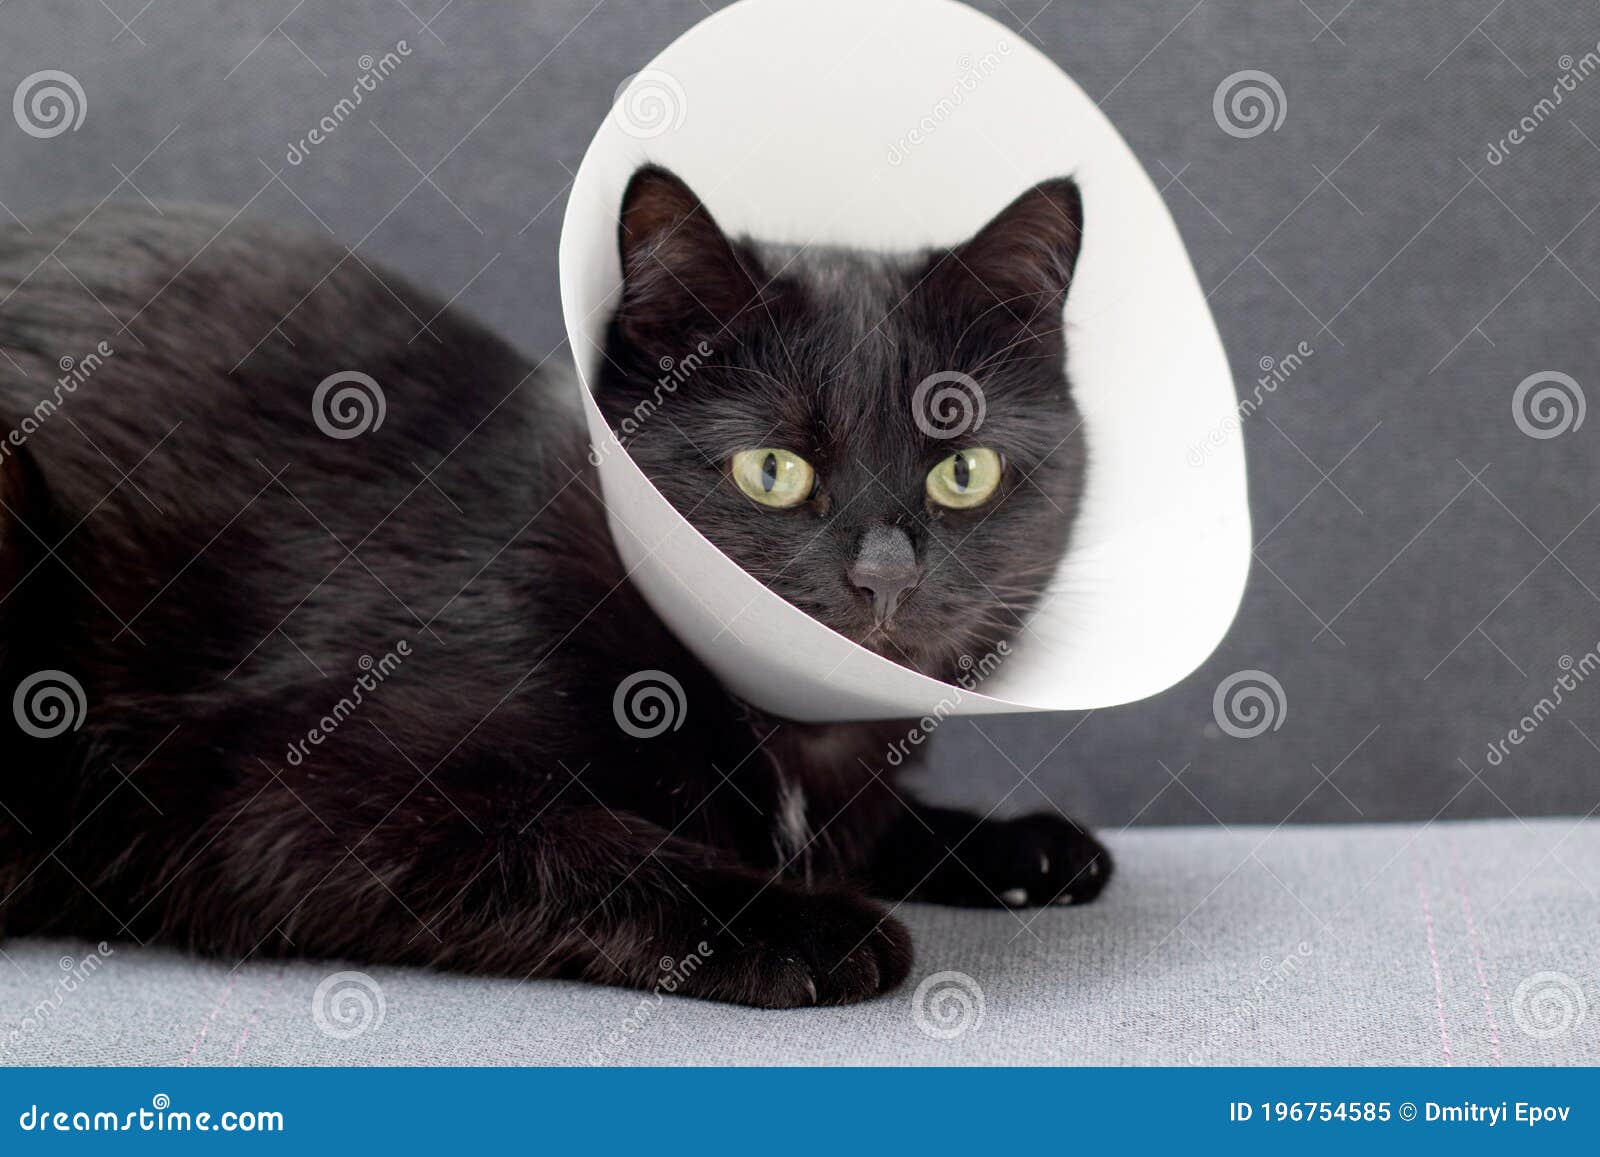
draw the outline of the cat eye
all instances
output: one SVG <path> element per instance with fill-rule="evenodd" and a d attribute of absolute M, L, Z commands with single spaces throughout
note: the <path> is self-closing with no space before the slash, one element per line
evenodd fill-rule
<path fill-rule="evenodd" d="M 776 448 L 758 448 L 738 452 L 733 456 L 731 472 L 735 482 L 746 495 L 765 506 L 776 508 L 794 507 L 810 498 L 814 490 L 815 476 L 813 468 L 801 457 L 789 451 Z"/>
<path fill-rule="evenodd" d="M 986 447 L 960 451 L 946 458 L 929 471 L 926 480 L 926 492 L 930 500 L 940 506 L 958 509 L 973 508 L 985 502 L 997 491 L 1001 479 L 1003 463 L 1000 455 Z"/>

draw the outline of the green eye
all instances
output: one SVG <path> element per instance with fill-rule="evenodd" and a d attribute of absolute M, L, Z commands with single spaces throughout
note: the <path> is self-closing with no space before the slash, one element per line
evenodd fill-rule
<path fill-rule="evenodd" d="M 929 499 L 940 506 L 961 509 L 976 507 L 987 501 L 999 487 L 1002 471 L 1002 460 L 995 451 L 985 448 L 958 451 L 937 464 L 927 475 L 926 490 Z"/>
<path fill-rule="evenodd" d="M 789 451 L 775 448 L 758 448 L 737 452 L 732 458 L 732 475 L 739 488 L 748 496 L 763 505 L 776 508 L 792 507 L 806 501 L 812 494 L 815 477 L 813 469 L 804 459 Z"/>

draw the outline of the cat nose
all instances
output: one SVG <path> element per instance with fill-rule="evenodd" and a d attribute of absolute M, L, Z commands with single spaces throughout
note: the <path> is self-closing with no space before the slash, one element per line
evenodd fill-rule
<path fill-rule="evenodd" d="M 865 534 L 856 558 L 846 571 L 850 583 L 870 596 L 876 621 L 880 623 L 889 618 L 905 593 L 917 583 L 921 577 L 912 541 L 902 528 L 888 526 L 874 526 Z"/>

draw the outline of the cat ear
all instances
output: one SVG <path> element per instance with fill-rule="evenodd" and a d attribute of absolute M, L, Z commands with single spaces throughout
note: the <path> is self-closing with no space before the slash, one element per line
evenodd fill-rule
<path fill-rule="evenodd" d="M 1058 313 L 1070 284 L 1081 247 L 1083 222 L 1082 197 L 1074 179 L 1059 178 L 1040 183 L 1017 197 L 970 240 L 954 249 L 944 262 L 976 298 L 976 304 L 986 309 L 1002 307 L 1026 327 L 1054 330 L 1059 323 Z"/>
<path fill-rule="evenodd" d="M 687 334 L 719 330 L 749 305 L 757 295 L 756 284 L 738 252 L 691 189 L 667 169 L 652 165 L 635 172 L 623 196 L 619 221 L 619 245 L 625 283 L 616 319 L 625 337 L 639 344 L 652 344 L 669 339 L 679 346 Z"/>

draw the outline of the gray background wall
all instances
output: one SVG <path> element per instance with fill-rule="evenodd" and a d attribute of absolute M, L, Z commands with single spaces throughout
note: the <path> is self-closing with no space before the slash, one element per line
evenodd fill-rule
<path fill-rule="evenodd" d="M 1257 545 L 1250 585 L 1232 635 L 1202 671 L 1155 700 L 1117 710 L 948 724 L 940 733 L 934 790 L 1011 811 L 1040 806 L 1040 791 L 1097 823 L 1330 821 L 1586 812 L 1600 803 L 1600 676 L 1580 687 L 1497 767 L 1485 754 L 1551 687 L 1563 669 L 1600 643 L 1600 416 L 1545 439 L 1526 435 L 1513 416 L 1513 392 L 1530 374 L 1562 372 L 1591 394 L 1600 386 L 1600 75 L 1579 81 L 1547 115 L 1535 107 L 1600 42 L 1600 8 L 1570 3 L 1170 0 L 1104 5 L 1068 0 L 1006 0 L 978 4 L 1042 48 L 1100 102 L 1161 186 L 1187 240 L 1243 388 L 1305 341 L 1315 352 L 1245 420 Z M 80 130 L 38 141 L 0 115 L 0 222 L 109 196 L 212 201 L 311 227 L 318 217 L 342 239 L 490 322 L 532 357 L 563 356 L 553 259 L 568 179 L 620 81 L 712 7 L 693 0 L 250 2 L 243 0 L 13 0 L 0 8 L 0 97 L 41 68 L 67 70 L 84 86 L 88 111 Z M 1250 669 L 1268 672 L 1284 689 L 1278 728 L 1244 740 L 1218 728 L 1212 697 L 1222 679 Z M 1245 68 L 1269 72 L 1284 90 L 1282 124 L 1250 138 L 1226 133 L 1212 113 L 1218 85 Z M 364 54 L 380 55 L 403 38 L 413 54 L 330 140 L 293 168 L 284 154 L 352 86 Z M 1498 165 L 1485 154 L 1527 115 L 1537 126 Z"/>

